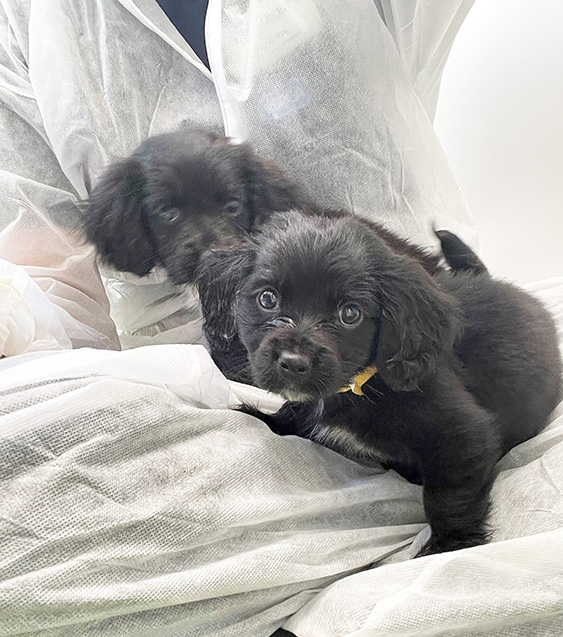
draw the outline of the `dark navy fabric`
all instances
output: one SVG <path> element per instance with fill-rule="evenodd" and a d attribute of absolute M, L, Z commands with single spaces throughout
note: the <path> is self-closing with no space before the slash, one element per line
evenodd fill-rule
<path fill-rule="evenodd" d="M 169 19 L 178 31 L 192 48 L 204 64 L 209 68 L 209 63 L 206 49 L 204 29 L 208 0 L 156 0 Z"/>

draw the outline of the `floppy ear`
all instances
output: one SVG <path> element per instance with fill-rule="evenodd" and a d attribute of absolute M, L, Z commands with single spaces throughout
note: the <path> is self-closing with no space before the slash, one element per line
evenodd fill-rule
<path fill-rule="evenodd" d="M 141 164 L 134 156 L 116 162 L 110 165 L 92 191 L 84 210 L 82 221 L 88 241 L 94 244 L 102 258 L 119 270 L 131 272 L 139 276 L 145 276 L 156 265 L 158 256 L 151 240 L 146 220 L 143 216 L 143 206 L 145 179 Z"/>
<path fill-rule="evenodd" d="M 252 380 L 247 369 L 248 365 L 246 349 L 240 340 L 237 327 L 236 306 L 237 297 L 242 286 L 253 269 L 256 252 L 250 248 L 219 251 L 209 251 L 204 254 L 199 266 L 196 281 L 201 302 L 203 317 L 203 331 L 208 342 L 213 360 L 228 378 L 250 383 Z"/>
<path fill-rule="evenodd" d="M 245 149 L 246 179 L 252 211 L 252 226 L 257 227 L 263 223 L 275 212 L 283 212 L 293 209 L 312 208 L 312 203 L 302 187 L 291 180 L 280 167 L 256 154 L 252 147 L 245 143 L 240 146 Z"/>
<path fill-rule="evenodd" d="M 379 333 L 375 363 L 382 378 L 389 387 L 397 391 L 410 391 L 416 389 L 422 381 L 435 371 L 441 354 L 451 350 L 456 336 L 460 328 L 459 310 L 454 299 L 439 288 L 429 275 L 416 262 L 398 256 L 395 266 L 380 279 L 380 295 L 379 302 L 381 309 Z"/>
<path fill-rule="evenodd" d="M 203 254 L 196 274 L 196 281 L 206 328 L 228 338 L 236 331 L 234 324 L 234 314 L 238 293 L 254 267 L 255 253 L 250 244 L 242 246 L 236 246 L 231 249 L 219 250 L 209 250 Z"/>

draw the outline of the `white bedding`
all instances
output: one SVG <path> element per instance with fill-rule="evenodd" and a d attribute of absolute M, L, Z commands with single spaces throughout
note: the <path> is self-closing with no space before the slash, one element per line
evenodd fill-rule
<path fill-rule="evenodd" d="M 264 406 L 276 404 L 264 393 L 225 381 L 201 346 L 157 345 L 121 352 L 86 350 L 32 353 L 0 361 L 0 635 L 144 637 L 266 637 L 291 616 L 284 626 L 300 637 L 400 635 L 562 635 L 563 624 L 563 404 L 558 407 L 547 430 L 504 457 L 493 494 L 495 542 L 488 546 L 416 560 L 409 560 L 426 533 L 420 490 L 393 473 L 364 468 L 305 439 L 277 437 L 253 418 L 226 409 L 244 395 L 261 396 Z M 563 279 L 536 285 L 534 290 L 555 312 L 563 339 Z M 357 573 L 375 561 L 378 567 Z"/>

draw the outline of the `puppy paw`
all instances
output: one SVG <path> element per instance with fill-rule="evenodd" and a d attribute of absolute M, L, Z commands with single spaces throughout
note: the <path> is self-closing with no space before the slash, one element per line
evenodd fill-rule
<path fill-rule="evenodd" d="M 266 423 L 269 418 L 269 416 L 250 404 L 243 403 L 233 408 L 236 411 L 250 415 L 261 420 Z"/>
<path fill-rule="evenodd" d="M 265 414 L 255 407 L 244 403 L 236 407 L 233 410 L 250 415 L 260 420 L 268 426 L 272 432 L 280 436 L 287 435 L 288 433 L 284 424 L 279 422 L 273 415 Z"/>
<path fill-rule="evenodd" d="M 491 532 L 486 530 L 463 534 L 455 534 L 439 537 L 432 536 L 430 539 L 415 556 L 416 558 L 441 553 L 464 549 L 485 544 L 490 541 Z"/>

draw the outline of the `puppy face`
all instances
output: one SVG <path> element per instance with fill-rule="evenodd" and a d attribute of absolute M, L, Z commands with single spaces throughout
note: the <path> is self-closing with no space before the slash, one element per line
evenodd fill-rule
<path fill-rule="evenodd" d="M 283 210 L 304 202 L 304 196 L 280 169 L 260 158 L 248 144 L 236 144 L 211 132 L 200 130 L 180 130 L 147 139 L 132 156 L 111 165 L 93 190 L 84 217 L 86 235 L 106 261 L 118 269 L 144 276 L 157 264 L 164 266 L 173 281 L 180 284 L 193 281 L 196 268 L 203 252 L 211 247 L 224 243 L 259 226 L 275 210 Z"/>
<path fill-rule="evenodd" d="M 251 230 L 253 217 L 249 190 L 247 186 L 246 154 L 248 149 L 230 145 L 226 140 L 210 134 L 198 136 L 192 134 L 187 142 L 179 146 L 161 138 L 147 143 L 135 156 L 145 168 L 145 194 L 143 205 L 147 219 L 148 233 L 152 239 L 159 263 L 164 266 L 172 279 L 178 283 L 191 282 L 203 251 Z"/>
<path fill-rule="evenodd" d="M 414 260 L 396 254 L 364 224 L 351 216 L 333 217 L 312 217 L 293 212 L 273 218 L 258 239 L 253 270 L 242 290 L 236 310 L 239 335 L 248 352 L 254 381 L 261 387 L 280 394 L 290 400 L 302 401 L 327 397 L 335 393 L 368 365 L 375 363 L 383 379 L 395 390 L 412 390 L 434 369 L 441 351 L 452 347 L 455 330 L 455 306 Z"/>
<path fill-rule="evenodd" d="M 352 233 L 343 234 L 341 225 L 325 218 L 309 219 L 295 212 L 276 219 L 260 237 L 254 269 L 242 291 L 237 313 L 240 336 L 248 351 L 253 376 L 258 385 L 282 395 L 291 400 L 302 400 L 329 395 L 337 391 L 369 362 L 370 350 L 379 320 L 379 308 L 373 293 L 376 281 L 364 265 L 374 259 L 371 236 L 361 225 L 354 227 Z"/>

